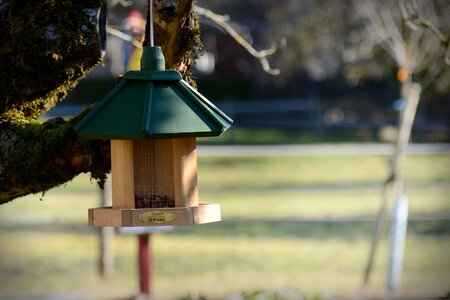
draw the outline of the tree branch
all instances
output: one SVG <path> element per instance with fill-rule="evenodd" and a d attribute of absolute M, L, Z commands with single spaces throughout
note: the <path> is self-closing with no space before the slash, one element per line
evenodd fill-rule
<path fill-rule="evenodd" d="M 395 26 L 395 22 L 393 20 L 389 21 L 389 15 L 380 12 L 380 10 L 385 10 L 385 8 L 379 7 L 376 2 L 363 0 L 353 0 L 354 5 L 358 11 L 369 23 L 369 28 L 368 33 L 373 35 L 375 40 L 377 40 L 378 44 L 390 54 L 398 65 L 405 65 L 405 61 L 407 60 L 404 45 L 400 42 L 404 42 L 402 37 L 398 42 L 395 38 L 399 29 L 395 29 L 392 33 L 390 27 Z"/>
<path fill-rule="evenodd" d="M 7 202 L 19 197 L 32 193 L 44 192 L 52 188 L 71 180 L 80 173 L 91 172 L 91 176 L 102 185 L 110 169 L 109 146 L 108 141 L 92 140 L 84 140 L 79 137 L 72 127 L 80 120 L 83 114 L 67 122 L 60 118 L 52 119 L 42 124 L 36 123 L 2 122 L 0 128 L 0 204 Z"/>
<path fill-rule="evenodd" d="M 108 25 L 106 27 L 106 31 L 107 33 L 125 41 L 130 43 L 137 48 L 142 48 L 142 42 L 139 41 L 135 39 L 130 35 L 127 34 Z"/>
<path fill-rule="evenodd" d="M 420 27 L 424 28 L 430 31 L 439 41 L 445 52 L 444 58 L 444 62 L 448 65 L 450 65 L 450 38 L 442 33 L 434 23 L 429 20 L 422 17 L 417 8 L 414 2 L 403 0 L 399 2 L 403 18 L 405 19 L 406 23 L 412 30 L 416 30 Z"/>
<path fill-rule="evenodd" d="M 198 14 L 203 16 L 211 20 L 223 29 L 239 44 L 245 49 L 253 56 L 258 59 L 265 72 L 272 75 L 280 75 L 280 69 L 276 68 L 277 69 L 272 68 L 268 60 L 268 56 L 272 55 L 276 52 L 278 48 L 276 45 L 272 45 L 270 48 L 263 50 L 257 50 L 249 43 L 238 33 L 234 29 L 228 22 L 229 20 L 229 16 L 223 15 L 219 15 L 209 10 L 199 6 L 195 5 L 195 10 Z"/>

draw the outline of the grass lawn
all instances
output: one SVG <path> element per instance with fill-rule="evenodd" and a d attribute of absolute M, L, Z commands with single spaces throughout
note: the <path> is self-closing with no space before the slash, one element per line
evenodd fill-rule
<path fill-rule="evenodd" d="M 387 158 L 382 156 L 331 156 L 319 157 L 295 156 L 291 157 L 212 157 L 200 158 L 199 165 L 200 196 L 202 201 L 221 203 L 223 220 L 219 223 L 179 228 L 172 232 L 151 235 L 154 254 L 154 279 L 155 299 L 176 299 L 191 293 L 199 293 L 212 298 L 220 298 L 244 291 L 267 290 L 289 290 L 309 296 L 360 292 L 362 272 L 367 255 L 373 223 L 370 218 L 374 216 L 378 206 L 381 183 L 386 175 Z M 116 236 L 113 245 L 115 256 L 115 274 L 107 282 L 97 276 L 98 242 L 98 230 L 87 226 L 87 208 L 99 206 L 99 192 L 84 174 L 66 186 L 49 191 L 40 202 L 40 195 L 25 197 L 0 207 L 0 296 L 60 293 L 83 299 L 116 299 L 133 294 L 137 290 L 136 265 L 136 239 L 131 236 Z M 433 221 L 416 221 L 409 222 L 401 290 L 440 293 L 450 290 L 450 224 L 449 220 Z M 407 161 L 408 171 L 406 190 L 410 203 L 410 215 L 450 213 L 450 157 L 445 155 L 429 156 L 410 156 Z M 385 287 L 388 245 L 386 238 L 380 247 L 369 292 L 380 291 Z"/>

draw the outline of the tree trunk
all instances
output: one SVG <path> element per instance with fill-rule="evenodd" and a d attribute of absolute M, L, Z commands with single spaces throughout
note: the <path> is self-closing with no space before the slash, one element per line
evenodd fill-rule
<path fill-rule="evenodd" d="M 5 0 L 0 7 L 0 37 L 3 41 L 0 50 L 0 204 L 31 193 L 43 192 L 68 181 L 81 172 L 90 172 L 101 184 L 110 168 L 109 161 L 109 143 L 97 140 L 89 141 L 79 138 L 72 127 L 79 120 L 80 116 L 68 121 L 57 119 L 42 124 L 37 121 L 37 117 L 52 107 L 90 70 L 100 62 L 99 40 L 96 29 L 96 14 L 103 1 L 27 1 L 20 6 L 16 0 Z M 193 10 L 192 0 L 180 0 L 178 1 L 156 1 L 154 11 L 156 44 L 162 46 L 165 55 L 167 68 L 179 70 L 188 81 L 189 71 L 202 49 L 198 19 Z M 31 27 L 33 34 L 29 34 Z"/>
<path fill-rule="evenodd" d="M 381 200 L 381 203 L 373 233 L 371 246 L 367 263 L 364 272 L 363 284 L 368 284 L 374 261 L 376 255 L 376 251 L 381 234 L 385 232 L 387 223 L 387 218 L 390 205 L 389 196 L 389 191 L 391 186 L 393 191 L 392 200 L 399 199 L 404 193 L 404 179 L 406 152 L 410 137 L 421 92 L 421 88 L 420 84 L 409 81 L 402 83 L 400 95 L 405 102 L 405 106 L 401 113 L 398 134 L 394 153 L 392 159 L 388 178 L 384 183 Z"/>
<path fill-rule="evenodd" d="M 393 180 L 394 199 L 400 198 L 404 193 L 404 183 L 405 163 L 407 146 L 408 146 L 419 101 L 421 92 L 421 88 L 420 84 L 409 81 L 402 83 L 401 90 L 401 96 L 405 102 L 405 106 L 400 115 L 400 125 L 396 144 L 395 153 L 393 157 L 391 169 L 391 176 Z"/>

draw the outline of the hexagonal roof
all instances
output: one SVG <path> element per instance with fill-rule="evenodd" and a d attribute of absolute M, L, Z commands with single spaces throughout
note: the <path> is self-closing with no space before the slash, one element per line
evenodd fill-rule
<path fill-rule="evenodd" d="M 142 70 L 140 71 L 130 71 L 125 74 L 121 82 L 113 89 L 75 126 L 75 130 L 82 136 L 89 138 L 114 139 L 147 139 L 170 138 L 194 136 L 218 136 L 231 126 L 232 120 L 181 78 L 180 72 L 169 70 Z"/>

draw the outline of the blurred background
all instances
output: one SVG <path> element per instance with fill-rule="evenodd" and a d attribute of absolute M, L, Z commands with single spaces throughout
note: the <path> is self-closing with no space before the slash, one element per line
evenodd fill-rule
<path fill-rule="evenodd" d="M 397 296 L 403 299 L 437 299 L 450 292 L 450 130 L 450 77 L 447 50 L 436 35 L 426 28 L 416 28 L 416 33 L 406 33 L 408 24 L 397 1 L 380 1 L 379 6 L 349 1 L 293 1 L 246 0 L 236 1 L 199 0 L 197 6 L 231 18 L 227 21 L 255 50 L 278 49 L 267 58 L 271 68 L 281 70 L 276 77 L 265 72 L 261 63 L 212 20 L 200 15 L 204 52 L 192 72 L 200 92 L 234 120 L 234 126 L 220 138 L 198 138 L 200 201 L 221 203 L 223 222 L 190 227 L 179 227 L 169 232 L 151 234 L 154 299 L 316 299 L 378 299 Z M 0 299 L 130 299 L 138 290 L 136 237 L 115 233 L 109 246 L 112 258 L 107 274 L 101 272 L 100 229 L 87 227 L 87 208 L 102 206 L 102 193 L 88 175 L 82 175 L 66 185 L 42 195 L 28 196 L 0 207 L 0 236 L 4 242 L 0 250 Z M 421 84 L 422 91 L 406 159 L 405 191 L 409 200 L 409 216 L 401 281 L 394 293 L 387 294 L 389 238 L 384 233 L 375 259 L 370 283 L 363 287 L 363 277 L 383 185 L 389 173 L 389 164 L 397 134 L 398 119 L 404 105 L 400 91 L 405 76 Z M 135 46 L 114 34 L 109 34 L 104 64 L 93 71 L 47 117 L 76 115 L 88 105 L 97 102 L 114 86 L 116 77 L 135 65 Z M 138 40 L 143 33 L 145 1 L 110 0 L 108 26 Z M 416 1 L 416 5 L 431 24 L 448 35 L 450 26 L 448 1 Z M 389 33 L 376 30 L 377 20 L 402 38 L 390 41 Z"/>

